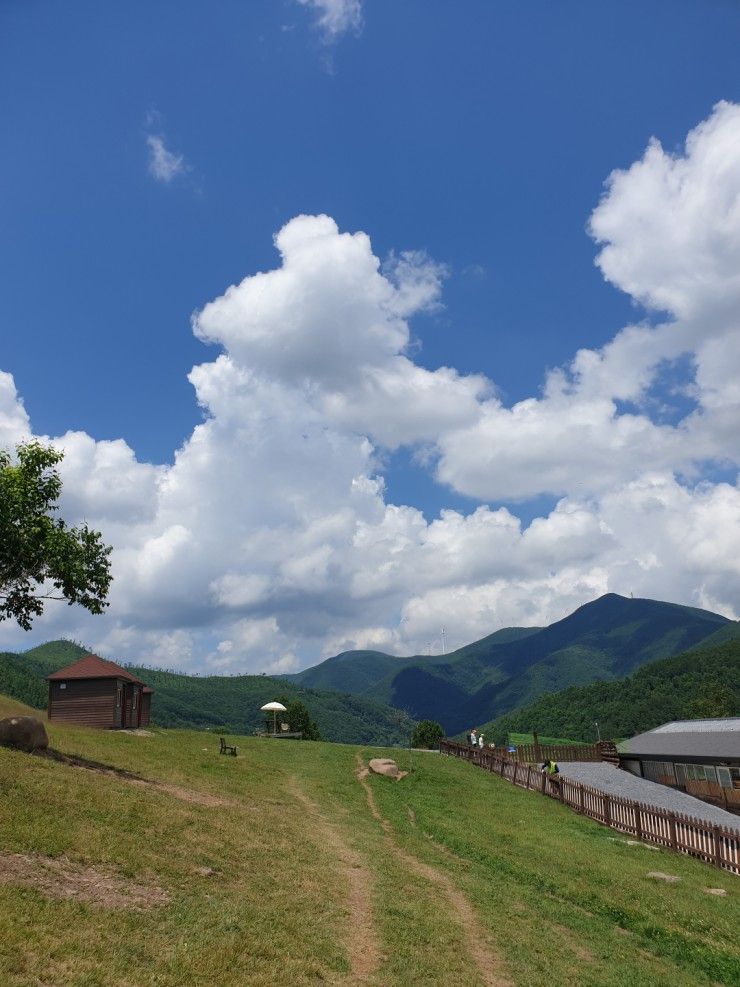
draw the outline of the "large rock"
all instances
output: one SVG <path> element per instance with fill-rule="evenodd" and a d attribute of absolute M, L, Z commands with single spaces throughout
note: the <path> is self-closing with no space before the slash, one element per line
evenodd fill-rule
<path fill-rule="evenodd" d="M 49 743 L 47 734 L 43 723 L 35 717 L 29 716 L 16 716 L 0 720 L 0 746 L 10 747 L 29 752 L 39 749 L 46 749 Z"/>
<path fill-rule="evenodd" d="M 397 779 L 397 780 L 405 776 L 406 772 L 400 772 L 395 761 L 387 758 L 377 758 L 369 760 L 369 768 L 374 773 Z"/>

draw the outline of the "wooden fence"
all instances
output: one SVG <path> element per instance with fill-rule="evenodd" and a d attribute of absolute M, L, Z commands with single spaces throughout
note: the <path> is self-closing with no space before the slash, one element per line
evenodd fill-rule
<path fill-rule="evenodd" d="M 633 836 L 639 840 L 656 844 L 696 857 L 735 874 L 740 874 L 740 832 L 655 806 L 607 793 L 562 776 L 547 775 L 536 766 L 513 759 L 503 750 L 478 748 L 443 739 L 440 743 L 440 752 L 467 760 L 501 776 L 515 785 L 554 798 L 580 813 L 616 830 Z"/>
<path fill-rule="evenodd" d="M 547 760 L 552 759 L 556 761 L 574 761 L 597 762 L 602 760 L 602 755 L 599 746 L 586 744 L 578 745 L 533 744 L 518 744 L 515 751 L 509 752 L 501 750 L 510 759 L 522 762 L 542 763 Z"/>

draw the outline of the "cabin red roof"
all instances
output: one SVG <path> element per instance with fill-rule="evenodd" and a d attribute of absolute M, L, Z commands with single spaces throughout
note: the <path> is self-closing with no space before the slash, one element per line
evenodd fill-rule
<path fill-rule="evenodd" d="M 107 678 L 118 678 L 138 684 L 143 685 L 141 681 L 125 669 L 113 662 L 101 658 L 92 654 L 88 654 L 69 665 L 47 676 L 47 680 L 53 681 L 58 680 Z"/>

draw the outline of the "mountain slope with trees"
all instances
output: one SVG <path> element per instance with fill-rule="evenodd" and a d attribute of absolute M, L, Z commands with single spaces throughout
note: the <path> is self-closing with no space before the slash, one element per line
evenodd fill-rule
<path fill-rule="evenodd" d="M 544 628 L 508 628 L 446 655 L 400 659 L 374 652 L 346 652 L 296 676 L 306 685 L 330 675 L 333 688 L 343 691 L 359 690 L 359 694 L 407 711 L 413 718 L 439 721 L 448 733 L 455 733 L 528 702 L 545 693 L 600 680 L 614 680 L 651 661 L 675 655 L 706 640 L 733 634 L 737 625 L 720 615 L 691 607 L 644 599 L 629 599 L 612 593 L 586 604 L 562 620 Z M 362 685 L 372 677 L 367 667 L 379 671 L 390 667 L 391 671 L 366 688 Z M 353 673 L 354 656 L 362 667 L 362 676 Z"/>
<path fill-rule="evenodd" d="M 596 722 L 602 738 L 623 738 L 635 735 L 671 720 L 740 715 L 740 636 L 736 633 L 734 639 L 688 651 L 674 657 L 653 662 L 622 679 L 571 688 L 541 696 L 534 701 L 496 718 L 482 727 L 487 738 L 498 743 L 505 742 L 509 733 L 537 730 L 540 735 L 561 736 L 583 741 L 594 741 L 597 736 Z"/>
<path fill-rule="evenodd" d="M 201 677 L 131 665 L 125 666 L 154 689 L 152 712 L 154 722 L 157 726 L 220 730 L 245 734 L 265 725 L 260 706 L 279 697 L 288 705 L 298 699 L 305 706 L 323 738 L 337 742 L 407 745 L 414 723 L 404 712 L 366 698 L 322 690 L 309 689 L 285 680 L 259 675 Z M 88 649 L 69 641 L 53 641 L 21 654 L 0 653 L 0 692 L 36 708 L 45 708 L 47 699 L 47 686 L 43 676 L 80 658 Z"/>

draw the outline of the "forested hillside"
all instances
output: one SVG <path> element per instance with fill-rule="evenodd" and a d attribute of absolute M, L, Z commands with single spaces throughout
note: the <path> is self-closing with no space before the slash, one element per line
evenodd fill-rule
<path fill-rule="evenodd" d="M 298 681 L 311 685 L 331 683 L 331 688 L 353 692 L 407 711 L 413 718 L 438 720 L 450 735 L 498 715 L 547 693 L 600 680 L 614 680 L 651 661 L 675 655 L 708 639 L 719 640 L 737 633 L 740 625 L 708 611 L 654 600 L 625 598 L 615 594 L 608 594 L 581 607 L 567 617 L 545 628 L 506 628 L 446 655 L 402 659 L 375 652 L 346 652 L 299 674 Z"/>
<path fill-rule="evenodd" d="M 322 690 L 307 689 L 290 682 L 265 676 L 199 677 L 129 665 L 125 666 L 155 690 L 152 707 L 153 723 L 165 727 L 192 727 L 200 729 L 222 729 L 235 733 L 248 733 L 264 725 L 264 715 L 259 710 L 261 705 L 276 698 L 299 699 L 305 704 L 325 739 L 337 742 L 382 744 L 387 745 L 408 744 L 413 722 L 405 713 L 368 699 Z M 88 652 L 86 648 L 68 641 L 54 641 L 20 654 L 0 653 L 0 692 L 36 708 L 45 708 L 47 699 L 47 687 L 44 676 Z"/>
<path fill-rule="evenodd" d="M 534 729 L 542 735 L 552 735 L 586 741 L 596 740 L 598 722 L 602 738 L 626 738 L 672 720 L 710 716 L 728 716 L 740 714 L 740 640 L 736 637 L 730 641 L 651 663 L 623 679 L 567 689 L 539 697 L 533 702 L 500 716 L 482 727 L 486 736 L 499 743 L 505 741 L 509 732 L 528 732 Z"/>

